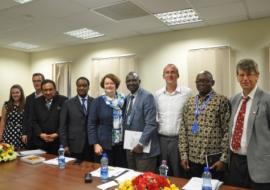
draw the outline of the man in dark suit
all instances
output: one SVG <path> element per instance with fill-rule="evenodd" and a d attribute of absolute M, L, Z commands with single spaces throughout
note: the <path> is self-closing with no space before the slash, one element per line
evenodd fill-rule
<path fill-rule="evenodd" d="M 94 154 L 93 147 L 89 145 L 87 135 L 87 119 L 89 112 L 91 103 L 93 99 L 92 97 L 88 96 L 89 86 L 90 88 L 90 83 L 88 79 L 84 77 L 79 77 L 76 82 L 77 91 L 77 95 L 69 100 L 65 102 L 61 111 L 60 120 L 60 127 L 59 132 L 60 138 L 60 142 L 64 147 L 66 153 L 71 155 L 79 160 L 83 160 L 94 161 Z"/>
<path fill-rule="evenodd" d="M 41 73 L 34 73 L 32 76 L 32 80 L 35 91 L 33 93 L 26 97 L 26 101 L 24 111 L 23 125 L 23 129 L 22 142 L 26 144 L 27 145 L 27 149 L 34 149 L 35 147 L 33 141 L 33 130 L 31 126 L 32 114 L 33 104 L 34 100 L 42 95 L 41 86 L 42 81 L 45 79 L 43 74 Z"/>
<path fill-rule="evenodd" d="M 150 171 L 155 172 L 157 164 L 157 157 L 160 153 L 160 148 L 157 130 L 156 119 L 156 112 L 155 101 L 153 95 L 140 87 L 140 80 L 138 74 L 134 72 L 130 72 L 126 77 L 126 83 L 128 90 L 129 88 L 130 93 L 127 97 L 126 108 L 124 114 L 124 118 L 123 123 L 126 130 L 137 131 L 142 132 L 139 142 L 131 151 L 127 149 L 127 157 L 128 167 L 135 170 L 142 171 Z M 143 147 L 148 145 L 151 140 L 151 144 L 150 153 L 143 153 Z"/>
<path fill-rule="evenodd" d="M 236 69 L 237 79 L 242 89 L 242 92 L 238 94 L 231 99 L 232 110 L 232 114 L 230 122 L 230 151 L 229 174 L 229 183 L 233 185 L 245 187 L 252 187 L 253 190 L 270 190 L 270 112 L 270 94 L 265 92 L 256 85 L 259 78 L 259 72 L 257 63 L 250 59 L 242 59 L 237 65 Z"/>
<path fill-rule="evenodd" d="M 34 133 L 34 143 L 37 148 L 43 149 L 49 153 L 56 154 L 59 147 L 59 135 L 58 135 L 60 116 L 60 112 L 63 104 L 67 99 L 67 97 L 63 96 L 57 94 L 56 90 L 56 86 L 54 81 L 47 79 L 41 83 L 43 96 L 40 97 L 34 100 L 33 108 L 33 112 L 32 125 Z"/>

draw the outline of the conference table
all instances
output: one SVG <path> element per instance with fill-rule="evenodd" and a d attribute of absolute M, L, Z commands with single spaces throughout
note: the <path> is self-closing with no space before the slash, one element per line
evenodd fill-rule
<path fill-rule="evenodd" d="M 61 190 L 86 190 L 97 189 L 98 185 L 102 184 L 99 178 L 93 177 L 92 183 L 84 183 L 84 177 L 85 173 L 92 171 L 99 168 L 99 164 L 95 163 L 87 162 L 83 162 L 79 165 L 74 164 L 73 161 L 67 163 L 65 169 L 60 169 L 56 166 L 49 165 L 41 163 L 41 164 L 32 165 L 21 161 L 18 157 L 16 160 L 9 162 L 4 163 L 0 163 L 0 190 Z M 169 177 L 170 180 L 179 187 L 183 187 L 187 183 L 188 179 L 177 178 L 173 177 Z M 223 184 L 219 190 L 245 190 L 247 189 L 224 185 Z M 46 155 L 42 155 L 47 159 L 54 158 L 54 155 L 44 154 Z"/>

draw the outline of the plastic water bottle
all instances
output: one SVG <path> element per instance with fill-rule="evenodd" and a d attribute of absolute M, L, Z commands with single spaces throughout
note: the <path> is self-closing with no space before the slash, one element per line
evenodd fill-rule
<path fill-rule="evenodd" d="M 212 177 L 208 167 L 204 167 L 204 171 L 202 175 L 202 181 L 203 179 L 202 186 L 202 190 L 212 190 L 212 186 L 211 181 Z"/>
<path fill-rule="evenodd" d="M 100 175 L 101 181 L 106 182 L 108 179 L 108 157 L 106 153 L 103 153 L 102 156 L 100 163 L 101 163 L 100 171 Z"/>
<path fill-rule="evenodd" d="M 59 149 L 58 150 L 58 165 L 60 169 L 64 169 L 65 167 L 65 156 L 64 155 L 65 151 L 63 147 L 63 145 L 60 145 Z"/>
<path fill-rule="evenodd" d="M 160 165 L 159 170 L 160 176 L 163 176 L 167 178 L 168 176 L 168 172 L 169 168 L 167 164 L 167 161 L 166 160 L 162 160 L 162 164 Z"/>

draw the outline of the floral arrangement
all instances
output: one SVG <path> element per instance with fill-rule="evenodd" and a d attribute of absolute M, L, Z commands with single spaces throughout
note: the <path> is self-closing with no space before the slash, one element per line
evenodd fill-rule
<path fill-rule="evenodd" d="M 150 172 L 146 172 L 146 173 L 140 175 L 131 180 L 127 180 L 120 184 L 117 190 L 179 190 L 179 189 L 175 184 L 171 184 L 169 180 L 164 177 Z"/>
<path fill-rule="evenodd" d="M 4 143 L 0 143 L 0 162 L 5 162 L 10 161 L 16 159 L 17 155 L 16 154 L 14 151 L 13 145 L 12 147 L 11 145 Z"/>

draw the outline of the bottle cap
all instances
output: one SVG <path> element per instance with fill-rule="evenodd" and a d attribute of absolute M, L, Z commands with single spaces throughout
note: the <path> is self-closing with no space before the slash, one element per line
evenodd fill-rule
<path fill-rule="evenodd" d="M 209 172 L 209 167 L 205 166 L 207 167 L 204 167 L 204 172 Z"/>
<path fill-rule="evenodd" d="M 63 145 L 61 143 L 60 148 L 63 148 Z"/>
<path fill-rule="evenodd" d="M 103 152 L 105 153 L 102 153 L 102 157 L 107 157 L 107 153 Z"/>
<path fill-rule="evenodd" d="M 162 164 L 167 165 L 167 161 L 166 160 L 162 160 Z"/>

